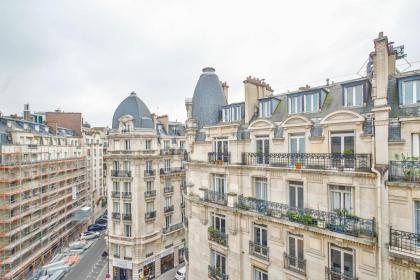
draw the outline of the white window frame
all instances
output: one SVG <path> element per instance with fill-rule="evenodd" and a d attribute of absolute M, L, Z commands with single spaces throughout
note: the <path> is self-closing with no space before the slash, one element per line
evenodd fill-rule
<path fill-rule="evenodd" d="M 212 250 L 211 249 L 210 260 L 211 266 L 215 268 L 220 270 L 223 274 L 226 274 L 227 269 L 226 256 L 216 251 Z M 221 266 L 219 267 L 217 267 L 217 261 L 219 258 Z M 223 263 L 224 265 L 221 264 Z"/>
<path fill-rule="evenodd" d="M 226 231 L 226 217 L 223 215 L 218 214 L 214 213 L 211 213 L 211 215 L 212 227 L 216 230 L 222 233 L 225 233 Z"/>
<path fill-rule="evenodd" d="M 417 84 L 420 83 L 420 80 L 410 80 L 408 81 L 403 81 L 402 84 L 402 100 L 401 104 L 405 106 L 406 105 L 412 105 L 417 104 L 417 100 L 420 99 L 420 97 L 417 96 L 420 95 L 420 89 L 417 90 Z M 412 99 L 413 97 L 412 103 L 406 104 L 405 101 L 405 97 L 406 91 L 405 87 L 406 83 L 410 83 L 409 82 L 413 83 L 413 90 Z"/>
<path fill-rule="evenodd" d="M 420 133 L 413 133 L 412 136 L 412 156 L 415 157 L 420 157 Z"/>
<path fill-rule="evenodd" d="M 329 255 L 329 265 L 331 270 L 333 270 L 332 265 L 332 252 L 330 251 L 334 250 L 340 252 L 340 258 L 341 258 L 340 262 L 341 264 L 340 273 L 344 273 L 344 254 L 348 254 L 352 256 L 352 272 L 353 272 L 352 276 L 355 277 L 356 272 L 355 257 L 355 250 L 350 248 L 343 248 L 331 243 L 330 242 Z"/>
<path fill-rule="evenodd" d="M 171 168 L 171 160 L 169 159 L 165 159 L 164 162 L 164 169 L 165 171 L 169 171 Z"/>
<path fill-rule="evenodd" d="M 302 191 L 302 208 L 304 208 L 305 203 L 305 199 L 304 188 L 303 184 L 297 184 L 293 182 L 289 182 L 288 184 L 289 186 L 289 190 L 288 188 L 289 194 L 289 205 L 292 206 L 292 201 L 290 201 L 291 194 L 289 193 L 291 192 L 290 190 L 291 188 L 295 188 L 295 195 L 294 200 L 296 209 L 297 208 L 299 208 L 299 191 L 297 190 L 301 189 Z"/>
<path fill-rule="evenodd" d="M 319 103 L 320 95 L 317 91 L 316 93 L 312 93 L 304 95 L 303 102 L 303 111 L 306 113 L 316 112 L 319 111 L 320 108 Z M 308 112 L 307 108 L 307 105 L 308 99 L 306 98 L 309 98 L 310 105 L 310 109 Z M 317 101 L 315 105 L 315 96 L 317 97 Z"/>
<path fill-rule="evenodd" d="M 269 280 L 267 271 L 265 271 L 256 267 L 253 267 L 253 278 L 251 279 L 256 280 Z"/>
<path fill-rule="evenodd" d="M 363 106 L 364 102 L 363 98 L 364 93 L 364 89 L 365 85 L 363 84 L 357 84 L 359 85 L 349 86 L 345 86 L 344 89 L 344 107 L 358 107 Z M 362 93 L 361 100 L 361 104 L 356 104 L 356 99 L 357 101 L 356 94 L 356 88 L 358 87 L 362 87 L 361 95 Z M 351 93 L 353 94 L 351 102 L 351 105 L 348 105 L 348 97 L 349 91 L 351 88 Z"/>
<path fill-rule="evenodd" d="M 224 174 L 214 174 L 213 177 L 213 191 L 214 191 L 221 194 L 227 194 L 226 177 Z"/>
<path fill-rule="evenodd" d="M 305 135 L 303 134 L 291 134 L 289 137 L 289 152 L 292 153 L 292 140 L 296 140 L 296 146 L 298 151 L 295 153 L 305 153 Z M 299 144 L 302 139 L 303 139 L 303 151 L 299 151 L 301 150 L 301 146 Z"/>
<path fill-rule="evenodd" d="M 255 198 L 263 200 L 268 200 L 268 182 L 267 178 L 261 177 L 255 177 L 254 180 L 254 192 Z"/>
<path fill-rule="evenodd" d="M 264 100 L 259 102 L 259 117 L 265 118 L 270 117 L 271 117 L 272 113 L 271 108 L 271 100 Z"/>
<path fill-rule="evenodd" d="M 299 265 L 299 261 L 303 261 L 304 259 L 304 240 L 303 236 L 299 235 L 294 235 L 296 234 L 289 233 L 288 235 L 287 250 L 289 257 L 293 258 L 296 260 L 294 264 L 289 261 L 289 266 L 293 267 L 297 269 L 300 269 Z M 290 247 L 291 238 L 293 239 L 295 250 L 295 255 L 291 255 L 291 249 L 290 251 L 291 245 Z M 301 247 L 303 257 L 301 258 L 303 259 L 299 259 L 299 241 L 302 241 L 302 249 Z"/>
<path fill-rule="evenodd" d="M 132 237 L 132 228 L 131 224 L 124 224 L 124 236 L 127 237 Z"/>
<path fill-rule="evenodd" d="M 340 210 L 345 209 L 350 213 L 354 213 L 354 195 L 353 188 L 349 186 L 331 185 L 329 187 L 330 195 L 329 193 L 330 199 L 330 211 Z M 334 198 L 334 194 L 337 194 L 339 197 L 339 204 L 340 204 L 338 208 L 334 208 L 333 206 Z M 346 195 L 350 195 L 350 209 L 346 204 Z"/>
<path fill-rule="evenodd" d="M 172 215 L 166 215 L 165 218 L 165 228 L 169 228 L 172 224 Z"/>

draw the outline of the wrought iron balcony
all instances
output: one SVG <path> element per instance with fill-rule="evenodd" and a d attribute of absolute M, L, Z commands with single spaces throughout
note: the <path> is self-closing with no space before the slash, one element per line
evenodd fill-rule
<path fill-rule="evenodd" d="M 174 190 L 173 186 L 165 186 L 164 188 L 164 192 L 165 194 L 168 193 L 172 193 Z"/>
<path fill-rule="evenodd" d="M 218 192 L 209 190 L 205 190 L 204 195 L 204 201 L 212 202 L 224 205 L 227 205 L 227 194 L 225 193 Z"/>
<path fill-rule="evenodd" d="M 130 198 L 128 199 L 132 198 L 132 193 L 130 192 L 122 192 L 122 197 L 125 198 Z"/>
<path fill-rule="evenodd" d="M 173 148 L 169 149 L 161 149 L 160 151 L 160 155 L 181 155 L 186 151 L 183 149 L 176 149 Z"/>
<path fill-rule="evenodd" d="M 303 275 L 306 275 L 306 260 L 297 258 L 291 256 L 286 253 L 284 253 L 284 267 L 292 271 L 299 273 Z"/>
<path fill-rule="evenodd" d="M 175 211 L 174 210 L 174 205 L 170 205 L 172 206 L 165 206 L 164 208 L 164 212 L 167 213 Z"/>
<path fill-rule="evenodd" d="M 166 234 L 172 232 L 173 232 L 182 228 L 183 228 L 183 223 L 177 223 L 179 224 L 175 224 L 168 226 L 170 227 L 163 228 L 163 233 Z"/>
<path fill-rule="evenodd" d="M 111 196 L 115 198 L 120 198 L 121 196 L 121 192 L 117 191 L 112 191 Z"/>
<path fill-rule="evenodd" d="M 298 169 L 334 170 L 342 171 L 343 170 L 367 172 L 371 171 L 371 154 L 343 154 L 321 153 L 272 153 L 268 154 L 258 153 L 242 153 L 242 165 L 268 165 L 274 167 L 278 167 Z"/>
<path fill-rule="evenodd" d="M 216 242 L 224 246 L 227 246 L 228 244 L 228 235 L 216 229 L 212 226 L 211 225 L 208 229 L 208 239 L 212 241 Z"/>
<path fill-rule="evenodd" d="M 132 177 L 132 175 L 131 171 L 125 170 L 112 170 L 111 172 L 111 176 L 114 177 Z"/>
<path fill-rule="evenodd" d="M 132 219 L 132 214 L 130 213 L 126 213 L 122 215 L 123 220 L 131 221 Z"/>
<path fill-rule="evenodd" d="M 401 161 L 390 161 L 389 170 L 389 181 L 407 182 L 420 184 L 420 160 L 403 160 Z"/>
<path fill-rule="evenodd" d="M 226 163 L 230 163 L 230 153 L 223 153 L 209 152 L 208 155 L 208 162 L 215 163 L 222 163 L 220 164 Z"/>
<path fill-rule="evenodd" d="M 144 194 L 145 198 L 151 198 L 156 196 L 156 190 L 151 190 L 149 191 L 145 191 Z"/>
<path fill-rule="evenodd" d="M 219 280 L 227 280 L 229 279 L 228 275 L 224 272 L 222 272 L 222 270 L 220 267 L 212 266 L 209 265 L 208 268 L 208 276 L 210 279 Z"/>
<path fill-rule="evenodd" d="M 249 241 L 249 254 L 255 256 L 264 260 L 269 260 L 269 247 L 252 241 Z"/>
<path fill-rule="evenodd" d="M 121 217 L 121 213 L 117 212 L 113 212 L 112 214 L 112 218 L 115 219 L 120 219 Z"/>
<path fill-rule="evenodd" d="M 145 170 L 144 173 L 144 177 L 154 176 L 155 174 L 155 170 Z"/>
<path fill-rule="evenodd" d="M 149 220 L 157 218 L 156 217 L 156 210 L 148 212 L 145 213 L 145 220 Z"/>
<path fill-rule="evenodd" d="M 247 198 L 241 195 L 238 199 L 237 207 L 241 209 L 256 212 L 264 215 L 286 220 L 301 224 L 308 226 L 315 227 L 343 234 L 358 237 L 363 235 L 373 239 L 376 236 L 375 219 L 364 219 L 351 214 L 344 210 L 329 212 L 305 208 L 301 209 L 284 204 L 252 198 L 251 197 Z"/>
<path fill-rule="evenodd" d="M 420 256 L 420 234 L 413 233 L 404 231 L 396 230 L 391 227 L 390 230 L 390 249 L 396 251 L 402 252 L 404 253 L 408 253 Z"/>
<path fill-rule="evenodd" d="M 326 280 L 357 280 L 359 279 L 352 274 L 346 273 L 345 273 L 336 270 L 332 268 L 327 267 L 326 266 L 325 271 Z"/>

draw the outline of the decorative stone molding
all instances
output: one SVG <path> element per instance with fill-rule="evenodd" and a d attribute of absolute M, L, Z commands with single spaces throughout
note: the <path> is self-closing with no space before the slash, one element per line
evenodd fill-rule
<path fill-rule="evenodd" d="M 333 124 L 340 124 L 347 123 L 362 124 L 365 120 L 365 118 L 361 115 L 355 112 L 348 110 L 338 110 L 340 111 L 336 111 L 329 114 L 321 120 L 320 124 L 323 126 L 327 126 Z"/>

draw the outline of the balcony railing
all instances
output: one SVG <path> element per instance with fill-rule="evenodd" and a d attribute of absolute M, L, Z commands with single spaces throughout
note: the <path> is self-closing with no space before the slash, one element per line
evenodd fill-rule
<path fill-rule="evenodd" d="M 145 170 L 144 173 L 144 177 L 153 176 L 155 175 L 155 170 Z"/>
<path fill-rule="evenodd" d="M 132 219 L 132 214 L 131 213 L 127 213 L 122 215 L 123 220 L 131 221 Z"/>
<path fill-rule="evenodd" d="M 180 155 L 185 153 L 185 150 L 183 149 L 161 149 L 160 151 L 160 155 Z"/>
<path fill-rule="evenodd" d="M 145 220 L 150 220 L 156 218 L 156 210 L 148 212 L 145 213 Z"/>
<path fill-rule="evenodd" d="M 246 198 L 241 195 L 238 199 L 237 207 L 241 209 L 256 212 L 264 215 L 287 220 L 308 226 L 315 227 L 343 234 L 357 237 L 362 235 L 372 238 L 376 237 L 375 219 L 364 219 L 350 214 L 343 210 L 334 212 L 329 212 L 305 208 L 301 209 L 284 204 L 252 198 Z"/>
<path fill-rule="evenodd" d="M 391 227 L 390 230 L 390 249 L 392 250 L 418 255 L 420 256 L 420 234 L 413 233 L 404 231 L 396 230 Z"/>
<path fill-rule="evenodd" d="M 145 191 L 144 194 L 145 198 L 151 198 L 156 196 L 156 190 L 151 190 L 149 191 Z"/>
<path fill-rule="evenodd" d="M 265 260 L 269 260 L 269 247 L 252 241 L 249 241 L 249 254 Z"/>
<path fill-rule="evenodd" d="M 230 153 L 223 153 L 209 152 L 208 155 L 208 161 L 212 163 L 222 163 L 220 164 L 226 163 L 230 163 Z"/>
<path fill-rule="evenodd" d="M 256 153 L 242 153 L 242 165 L 268 165 L 274 167 L 280 167 L 298 169 L 338 170 L 346 170 L 368 172 L 371 170 L 371 154 L 342 154 L 320 153 L 272 153 L 268 154 Z"/>
<path fill-rule="evenodd" d="M 292 271 L 299 273 L 303 275 L 306 275 L 306 261 L 305 259 L 301 259 L 294 257 L 291 256 L 286 253 L 284 253 L 284 267 Z"/>
<path fill-rule="evenodd" d="M 163 228 L 163 233 L 166 234 L 180 229 L 183 228 L 183 223 L 177 223 L 179 224 L 170 225 L 169 227 Z"/>
<path fill-rule="evenodd" d="M 229 278 L 227 274 L 223 272 L 222 271 L 220 267 L 212 266 L 209 265 L 208 268 L 208 276 L 210 279 L 219 280 L 228 280 Z"/>
<path fill-rule="evenodd" d="M 175 211 L 174 210 L 174 205 L 170 205 L 172 206 L 165 206 L 164 208 L 164 212 L 166 213 Z"/>
<path fill-rule="evenodd" d="M 401 182 L 420 183 L 420 160 L 405 160 L 401 161 L 390 161 L 389 170 L 389 181 L 397 181 Z"/>
<path fill-rule="evenodd" d="M 121 213 L 117 212 L 113 212 L 112 214 L 112 218 L 115 219 L 120 219 L 121 217 Z"/>
<path fill-rule="evenodd" d="M 204 195 L 204 201 L 207 201 L 216 203 L 224 205 L 227 205 L 227 194 L 225 193 L 218 192 L 209 190 L 205 190 Z"/>
<path fill-rule="evenodd" d="M 115 198 L 120 198 L 121 196 L 121 192 L 117 191 L 112 191 L 111 196 Z"/>
<path fill-rule="evenodd" d="M 346 273 L 345 273 L 338 271 L 332 268 L 326 267 L 325 270 L 326 280 L 357 280 L 359 279 L 352 274 Z"/>
<path fill-rule="evenodd" d="M 122 197 L 125 198 L 132 198 L 132 193 L 130 192 L 122 192 Z"/>
<path fill-rule="evenodd" d="M 174 173 L 185 172 L 185 168 L 181 167 L 173 167 L 171 168 L 161 168 L 160 171 L 160 175 L 172 174 Z"/>
<path fill-rule="evenodd" d="M 164 192 L 165 194 L 168 193 L 172 193 L 174 190 L 173 186 L 165 186 L 164 188 Z"/>
<path fill-rule="evenodd" d="M 211 225 L 208 229 L 208 239 L 212 241 L 216 242 L 224 246 L 227 246 L 228 242 L 228 235 L 216 229 L 212 226 Z"/>
<path fill-rule="evenodd" d="M 132 177 L 132 175 L 131 171 L 125 170 L 112 170 L 111 172 L 111 176 L 114 177 Z"/>

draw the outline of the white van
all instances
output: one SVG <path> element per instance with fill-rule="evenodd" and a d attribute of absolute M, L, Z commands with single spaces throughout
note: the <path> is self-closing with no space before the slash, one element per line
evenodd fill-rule
<path fill-rule="evenodd" d="M 183 280 L 185 279 L 186 271 L 186 266 L 184 266 L 179 269 L 178 270 L 176 273 L 175 279 L 178 280 Z"/>

